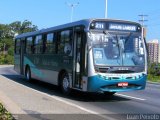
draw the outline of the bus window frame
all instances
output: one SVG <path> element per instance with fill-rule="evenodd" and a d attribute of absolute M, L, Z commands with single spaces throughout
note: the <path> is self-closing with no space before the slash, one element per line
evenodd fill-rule
<path fill-rule="evenodd" d="M 33 54 L 33 49 L 32 51 L 33 47 L 33 38 L 34 40 L 33 36 L 28 36 L 27 38 L 26 36 L 25 42 L 26 40 L 25 45 L 26 43 L 25 47 L 25 51 L 27 51 L 24 53 L 29 54 Z M 32 43 L 28 45 L 28 40 L 29 42 L 28 38 L 32 38 L 31 42 Z M 29 53 L 27 47 L 30 47 L 30 51 Z"/>
<path fill-rule="evenodd" d="M 55 54 L 56 52 L 56 34 L 53 30 L 52 32 L 45 33 L 44 35 L 43 48 L 43 53 L 46 54 Z M 53 35 L 52 39 L 50 43 L 47 43 L 48 39 L 48 35 L 51 34 Z M 50 51 L 47 51 L 47 47 L 48 45 L 54 47 L 52 51 L 48 50 Z M 50 48 L 50 47 L 49 46 L 49 48 Z"/>

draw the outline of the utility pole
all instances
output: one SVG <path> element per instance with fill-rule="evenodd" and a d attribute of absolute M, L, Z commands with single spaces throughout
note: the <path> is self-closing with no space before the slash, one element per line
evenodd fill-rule
<path fill-rule="evenodd" d="M 141 23 L 142 27 L 142 33 L 144 38 L 146 38 L 146 25 L 143 23 L 149 21 L 144 18 L 149 16 L 147 15 L 142 14 L 138 16 L 142 18 L 138 21 Z"/>
<path fill-rule="evenodd" d="M 74 8 L 79 5 L 79 2 L 77 3 L 72 4 L 74 3 L 66 3 L 70 8 L 71 6 L 71 15 L 70 19 L 71 23 L 73 20 L 73 16 Z"/>
<path fill-rule="evenodd" d="M 139 21 L 143 27 L 145 26 L 144 23 L 145 22 L 149 21 L 144 18 L 149 16 L 147 15 L 142 14 L 137 16 L 141 17 L 141 19 Z"/>
<path fill-rule="evenodd" d="M 108 16 L 108 0 L 105 0 L 105 18 L 109 17 Z"/>

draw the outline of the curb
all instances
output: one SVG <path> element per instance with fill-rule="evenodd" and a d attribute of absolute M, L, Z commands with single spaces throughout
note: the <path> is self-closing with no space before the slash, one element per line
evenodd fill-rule
<path fill-rule="evenodd" d="M 12 67 L 15 65 L 0 65 L 0 68 Z"/>

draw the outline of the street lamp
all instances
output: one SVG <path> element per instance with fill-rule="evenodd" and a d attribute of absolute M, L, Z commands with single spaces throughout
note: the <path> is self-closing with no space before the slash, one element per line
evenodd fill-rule
<path fill-rule="evenodd" d="M 71 16 L 70 20 L 72 23 L 73 19 L 73 13 L 74 9 L 78 4 L 79 6 L 79 2 L 74 4 L 72 3 L 66 3 L 70 8 L 71 6 Z"/>
<path fill-rule="evenodd" d="M 105 0 L 105 18 L 109 17 L 108 16 L 108 0 Z"/>

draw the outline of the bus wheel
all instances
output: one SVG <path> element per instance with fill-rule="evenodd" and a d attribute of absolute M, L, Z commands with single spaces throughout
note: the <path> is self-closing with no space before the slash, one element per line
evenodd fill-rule
<path fill-rule="evenodd" d="M 103 93 L 107 96 L 112 96 L 117 92 L 105 92 Z"/>
<path fill-rule="evenodd" d="M 69 95 L 71 91 L 70 86 L 69 77 L 67 73 L 63 73 L 61 77 L 61 88 L 62 92 L 66 95 Z"/>
<path fill-rule="evenodd" d="M 27 67 L 25 73 L 25 77 L 27 81 L 31 81 L 31 72 L 29 67 Z"/>

